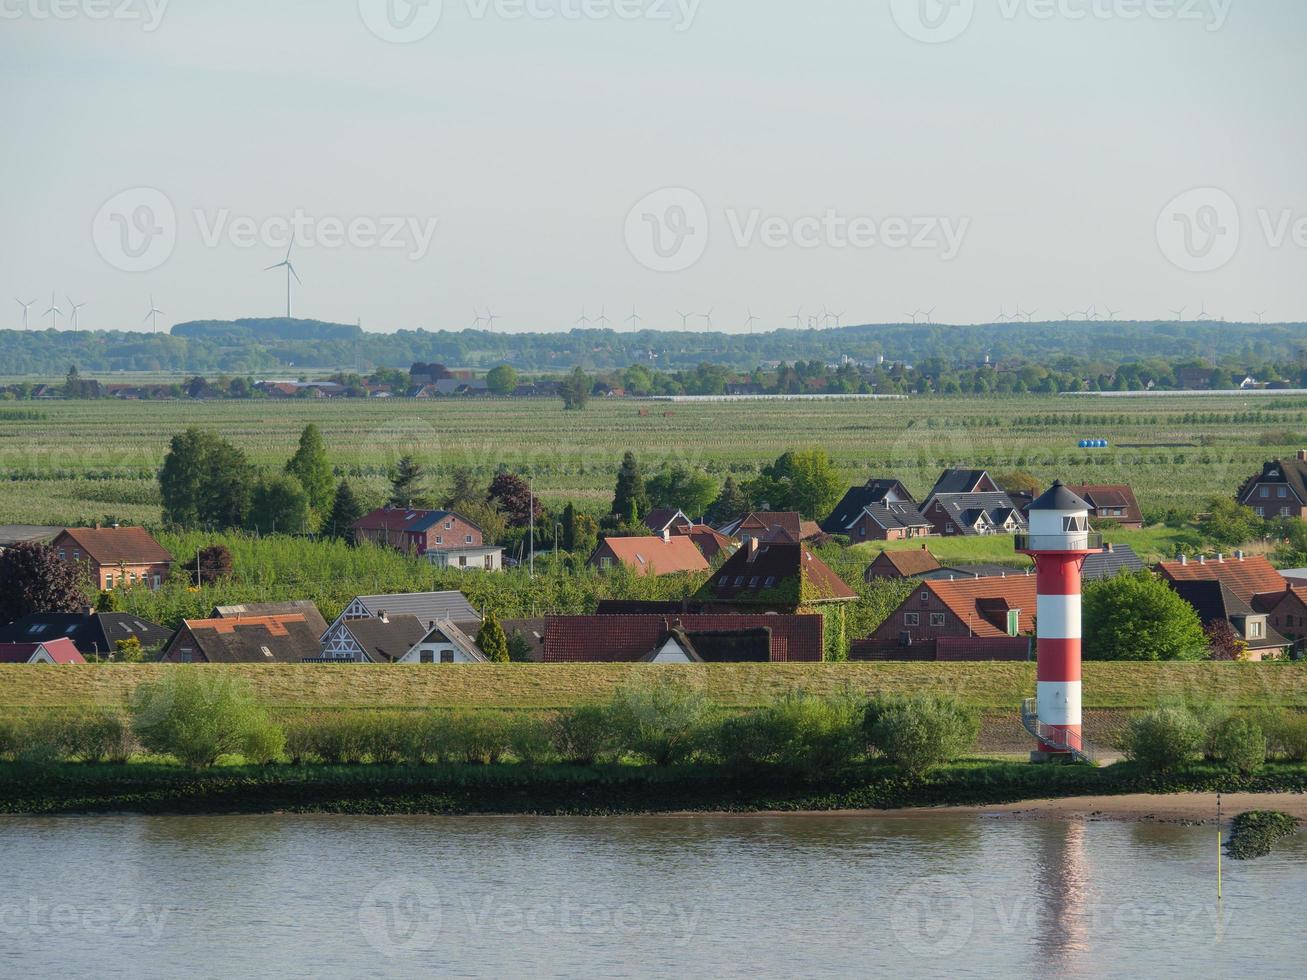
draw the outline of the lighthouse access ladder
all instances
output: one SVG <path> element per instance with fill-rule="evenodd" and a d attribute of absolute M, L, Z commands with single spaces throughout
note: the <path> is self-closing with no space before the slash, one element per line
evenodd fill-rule
<path fill-rule="evenodd" d="M 1056 750 L 1068 753 L 1075 761 L 1095 764 L 1097 754 L 1091 745 L 1078 735 L 1068 739 L 1066 732 L 1041 723 L 1038 718 L 1037 698 L 1028 698 L 1023 701 L 1021 715 L 1023 727 L 1040 742 Z"/>

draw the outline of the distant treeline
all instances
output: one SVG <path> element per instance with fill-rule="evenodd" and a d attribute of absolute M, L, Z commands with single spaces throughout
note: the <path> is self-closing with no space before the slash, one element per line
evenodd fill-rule
<path fill-rule="evenodd" d="M 504 363 L 526 372 L 559 371 L 578 363 L 589 371 L 609 371 L 641 363 L 664 370 L 690 370 L 703 363 L 743 370 L 774 363 L 804 361 L 836 362 L 845 357 L 864 362 L 937 363 L 947 369 L 982 363 L 1036 363 L 1062 368 L 1064 361 L 1097 365 L 1109 372 L 1119 365 L 1152 359 L 1217 361 L 1242 370 L 1267 361 L 1306 364 L 1307 324 L 1150 323 L 1062 322 L 957 326 L 934 324 L 867 325 L 825 330 L 787 330 L 747 335 L 695 331 L 623 333 L 593 329 L 554 333 L 505 334 L 480 330 L 447 331 L 403 330 L 393 333 L 367 333 L 352 325 L 283 318 L 183 322 L 166 335 L 124 331 L 0 331 L 0 362 L 8 374 L 61 376 L 71 362 L 83 370 L 247 375 L 289 371 L 349 369 L 363 374 L 379 367 L 403 367 L 415 362 L 437 362 L 463 368 L 487 368 Z"/>

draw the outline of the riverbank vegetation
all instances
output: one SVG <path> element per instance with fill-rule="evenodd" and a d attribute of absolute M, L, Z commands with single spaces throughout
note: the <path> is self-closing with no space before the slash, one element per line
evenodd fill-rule
<path fill-rule="evenodd" d="M 1276 811 L 1258 810 L 1238 814 L 1232 821 L 1230 834 L 1226 843 L 1226 851 L 1232 858 L 1246 860 L 1268 855 L 1277 841 L 1298 832 L 1299 822 L 1292 815 Z"/>

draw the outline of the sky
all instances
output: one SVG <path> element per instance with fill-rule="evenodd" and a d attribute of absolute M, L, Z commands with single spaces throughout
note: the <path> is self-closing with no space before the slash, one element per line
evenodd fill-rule
<path fill-rule="evenodd" d="M 284 315 L 286 238 L 293 227 L 294 314 L 382 330 L 467 328 L 493 311 L 495 331 L 562 330 L 603 321 L 618 329 L 704 327 L 727 331 L 877 322 L 992 322 L 1001 316 L 1158 318 L 1307 321 L 1307 57 L 1307 4 L 1294 0 L 366 0 L 0 0 L 0 215 L 0 328 L 21 328 L 25 301 L 30 323 L 68 327 L 74 299 L 80 328 L 148 330 L 152 303 L 161 329 L 182 320 Z"/>

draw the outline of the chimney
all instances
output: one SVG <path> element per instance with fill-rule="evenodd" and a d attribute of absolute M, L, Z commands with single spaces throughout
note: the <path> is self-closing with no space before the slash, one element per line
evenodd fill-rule
<path fill-rule="evenodd" d="M 1200 565 L 1206 565 L 1206 555 L 1199 555 L 1198 560 Z"/>
<path fill-rule="evenodd" d="M 1300 461 L 1307 461 L 1307 450 L 1299 450 L 1297 453 L 1297 459 Z"/>
<path fill-rule="evenodd" d="M 1179 563 L 1183 566 L 1188 565 L 1188 558 L 1184 553 L 1180 553 L 1178 557 Z"/>
<path fill-rule="evenodd" d="M 1225 559 L 1225 555 L 1222 553 L 1217 553 L 1216 557 L 1217 563 L 1224 563 Z"/>
<path fill-rule="evenodd" d="M 1114 545 L 1111 541 L 1104 544 L 1104 549 L 1103 549 L 1105 553 L 1114 553 Z"/>
<path fill-rule="evenodd" d="M 1237 550 L 1235 553 L 1235 557 L 1237 561 L 1242 562 L 1245 560 L 1245 553 L 1241 550 Z"/>
<path fill-rule="evenodd" d="M 670 528 L 663 528 L 662 536 L 664 543 L 670 543 L 671 535 Z"/>
<path fill-rule="evenodd" d="M 383 609 L 379 611 L 378 615 L 378 619 L 383 623 L 389 623 L 387 611 Z"/>

